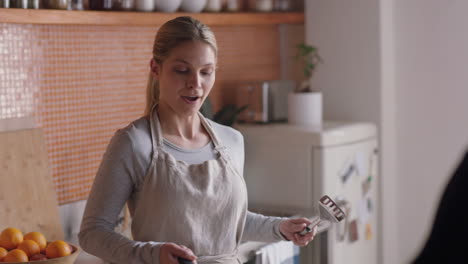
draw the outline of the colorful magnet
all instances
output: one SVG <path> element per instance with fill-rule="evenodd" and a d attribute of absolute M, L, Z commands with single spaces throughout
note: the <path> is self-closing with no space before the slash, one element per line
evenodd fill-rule
<path fill-rule="evenodd" d="M 366 196 L 366 195 L 369 191 L 371 186 L 371 182 L 370 181 L 366 179 L 362 184 L 362 195 L 365 196 Z"/>
<path fill-rule="evenodd" d="M 372 238 L 372 227 L 370 223 L 367 223 L 366 226 L 365 231 L 366 229 L 365 235 L 366 233 L 365 237 L 366 235 L 366 240 L 371 240 Z"/>
<path fill-rule="evenodd" d="M 350 222 L 349 227 L 349 241 L 352 242 L 357 241 L 358 239 L 358 225 L 357 220 L 354 220 Z"/>
<path fill-rule="evenodd" d="M 340 175 L 342 182 L 345 183 L 348 181 L 352 174 L 355 170 L 355 166 L 352 164 L 350 164 Z"/>

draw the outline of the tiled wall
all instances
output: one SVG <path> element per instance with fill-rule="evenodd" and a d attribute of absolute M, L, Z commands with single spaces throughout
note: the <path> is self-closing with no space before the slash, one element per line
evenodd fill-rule
<path fill-rule="evenodd" d="M 131 28 L 102 27 L 62 26 L 1 24 L 1 51 L 0 70 L 0 118 L 17 118 L 27 116 L 33 116 L 39 126 L 44 129 L 50 167 L 60 204 L 85 198 L 106 145 L 115 130 L 141 114 L 144 107 L 144 83 L 147 76 L 146 65 L 154 28 L 141 28 L 135 31 Z"/>
<path fill-rule="evenodd" d="M 48 157 L 58 199 L 60 204 L 86 199 L 104 151 L 114 131 L 142 115 L 145 101 L 145 90 L 152 44 L 157 27 L 75 26 L 0 24 L 0 119 L 31 118 L 43 129 L 48 150 Z M 243 26 L 241 27 L 221 27 L 213 28 L 218 39 L 220 64 L 215 87 L 211 95 L 215 109 L 225 103 L 233 103 L 234 90 L 239 81 L 250 80 L 276 79 L 280 77 L 279 35 L 278 26 Z"/>

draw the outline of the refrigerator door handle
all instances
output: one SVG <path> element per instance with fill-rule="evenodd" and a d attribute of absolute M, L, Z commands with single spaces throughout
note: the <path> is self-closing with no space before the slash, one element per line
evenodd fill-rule
<path fill-rule="evenodd" d="M 341 221 L 340 223 L 337 223 L 337 238 L 338 242 L 340 242 L 344 241 L 348 232 L 349 221 L 348 217 L 351 210 L 350 205 L 350 203 L 342 196 L 337 196 L 335 200 L 337 205 L 346 213 L 345 221 Z"/>

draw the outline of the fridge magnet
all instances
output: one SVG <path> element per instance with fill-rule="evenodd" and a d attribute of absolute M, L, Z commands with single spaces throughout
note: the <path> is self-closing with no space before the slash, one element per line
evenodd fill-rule
<path fill-rule="evenodd" d="M 358 227 L 357 220 L 355 219 L 349 223 L 349 238 L 350 242 L 353 242 L 358 240 Z"/>
<path fill-rule="evenodd" d="M 355 170 L 355 168 L 354 164 L 350 163 L 348 163 L 347 166 L 346 165 L 342 171 L 341 169 L 340 175 L 339 173 L 342 183 L 344 184 L 348 181 L 352 174 Z"/>
<path fill-rule="evenodd" d="M 365 229 L 365 234 L 366 240 L 371 240 L 372 238 L 372 227 L 370 223 L 367 223 Z"/>
<path fill-rule="evenodd" d="M 362 193 L 363 191 L 362 195 L 364 196 L 369 192 L 371 185 L 370 177 L 368 177 L 364 182 L 363 180 L 362 187 Z"/>

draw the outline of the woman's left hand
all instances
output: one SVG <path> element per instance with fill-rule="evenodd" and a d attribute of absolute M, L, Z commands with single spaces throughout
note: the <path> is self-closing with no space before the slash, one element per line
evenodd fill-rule
<path fill-rule="evenodd" d="M 279 229 L 283 236 L 294 243 L 295 245 L 300 246 L 306 246 L 309 242 L 313 240 L 317 230 L 317 226 L 314 227 L 312 231 L 304 235 L 300 235 L 299 233 L 304 230 L 307 226 L 311 224 L 312 222 L 306 218 L 296 218 L 292 219 L 288 219 L 284 220 L 280 223 Z"/>

